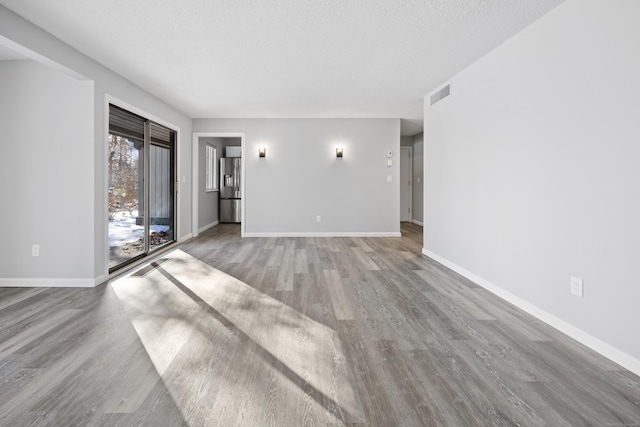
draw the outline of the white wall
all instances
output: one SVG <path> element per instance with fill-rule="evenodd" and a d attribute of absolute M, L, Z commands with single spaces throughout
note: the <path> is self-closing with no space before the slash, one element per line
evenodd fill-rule
<path fill-rule="evenodd" d="M 452 78 L 452 95 L 431 108 L 425 98 L 425 251 L 512 300 L 634 371 L 640 374 L 640 342 L 636 328 L 640 323 L 640 287 L 637 282 L 640 275 L 640 168 L 640 118 L 640 25 L 640 2 L 633 0 L 610 2 L 594 0 L 569 0 L 473 65 Z M 571 295 L 569 282 L 572 275 L 584 279 L 584 299 Z"/>
<path fill-rule="evenodd" d="M 424 162 L 423 153 L 424 149 L 423 138 L 423 133 L 420 133 L 412 137 L 412 166 L 413 170 L 412 185 L 412 219 L 414 223 L 423 224 L 424 182 Z"/>
<path fill-rule="evenodd" d="M 400 137 L 400 119 L 199 119 L 193 121 L 193 132 L 245 132 L 245 211 L 245 235 L 399 235 L 399 175 L 398 162 L 391 168 L 386 167 L 386 152 L 391 149 L 399 157 Z M 258 147 L 267 147 L 267 158 L 258 159 Z M 336 159 L 335 150 L 339 146 L 344 148 L 344 158 Z M 321 215 L 322 222 L 316 223 L 316 215 Z M 387 175 L 391 175 L 393 183 L 387 183 Z"/>
<path fill-rule="evenodd" d="M 93 131 L 93 83 L 81 81 L 33 61 L 0 61 L 0 127 L 2 131 L 0 163 L 0 222 L 3 226 L 0 248 L 0 279 L 5 285 L 26 284 L 37 285 L 44 279 L 52 277 L 72 279 L 76 282 L 93 278 L 93 160 L 94 148 L 91 142 Z M 31 257 L 31 244 L 40 244 L 40 257 Z"/>
<path fill-rule="evenodd" d="M 106 155 L 105 151 L 107 124 L 106 95 L 136 109 L 137 113 L 144 112 L 147 117 L 178 130 L 178 174 L 181 179 L 177 201 L 178 205 L 178 239 L 185 239 L 191 235 L 191 128 L 191 120 L 184 115 L 103 66 L 85 56 L 2 6 L 0 6 L 0 41 L 16 44 L 25 49 L 26 55 L 62 71 L 93 82 L 93 134 L 85 142 L 92 145 L 92 154 L 85 153 L 81 161 L 92 165 L 92 173 L 84 178 L 93 187 L 81 197 L 92 199 L 92 210 L 82 213 L 91 217 L 91 244 L 84 250 L 93 251 L 93 259 L 90 263 L 92 271 L 90 276 L 97 282 L 105 279 L 107 254 L 106 229 Z M 68 258 L 71 277 L 85 274 L 86 267 Z M 53 280 L 66 278 L 58 270 L 49 269 L 39 273 Z M 45 141 L 32 141 L 21 138 L 13 143 L 32 144 L 37 147 L 46 143 Z M 58 249 L 62 253 L 72 250 L 70 243 L 62 242 Z M 10 111 L 5 119 L 11 121 L 13 116 Z M 29 245 L 33 242 L 24 240 L 21 245 Z M 84 112 L 77 118 L 84 119 Z M 18 191 L 22 188 L 22 184 L 18 183 Z M 0 277 L 6 277 L 1 272 Z"/>

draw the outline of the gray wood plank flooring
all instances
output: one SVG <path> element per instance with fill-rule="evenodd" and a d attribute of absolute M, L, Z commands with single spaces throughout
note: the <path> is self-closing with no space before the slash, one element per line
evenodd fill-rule
<path fill-rule="evenodd" d="M 239 225 L 221 224 L 169 252 L 138 272 L 92 289 L 0 289 L 0 426 L 441 426 L 640 426 L 640 378 L 422 255 L 422 227 L 402 223 L 402 238 L 239 238 Z"/>

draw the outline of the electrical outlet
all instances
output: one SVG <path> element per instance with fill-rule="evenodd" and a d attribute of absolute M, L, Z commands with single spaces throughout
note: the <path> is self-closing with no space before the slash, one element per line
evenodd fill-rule
<path fill-rule="evenodd" d="M 319 223 L 321 222 L 321 217 L 322 216 L 318 215 L 316 217 L 316 222 Z"/>
<path fill-rule="evenodd" d="M 583 297 L 583 280 L 579 278 L 571 276 L 571 293 L 581 298 Z"/>
<path fill-rule="evenodd" d="M 40 248 L 39 245 L 35 244 L 33 245 L 32 246 L 32 256 L 35 257 L 39 257 L 39 252 Z"/>

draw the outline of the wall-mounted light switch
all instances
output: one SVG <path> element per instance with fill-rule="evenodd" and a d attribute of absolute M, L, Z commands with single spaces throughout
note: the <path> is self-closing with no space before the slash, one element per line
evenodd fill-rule
<path fill-rule="evenodd" d="M 39 257 L 39 245 L 35 244 L 33 245 L 32 246 L 32 256 L 35 257 Z"/>
<path fill-rule="evenodd" d="M 392 182 L 392 177 L 393 176 L 389 175 L 387 177 L 387 182 L 390 183 Z"/>
<path fill-rule="evenodd" d="M 393 164 L 392 159 L 388 159 L 387 162 L 387 167 L 392 167 Z"/>

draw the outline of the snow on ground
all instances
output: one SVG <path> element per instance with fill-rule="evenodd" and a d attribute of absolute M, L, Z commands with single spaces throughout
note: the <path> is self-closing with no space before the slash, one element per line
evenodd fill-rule
<path fill-rule="evenodd" d="M 109 227 L 108 242 L 109 248 L 120 246 L 143 238 L 144 230 L 143 226 L 136 225 L 135 219 L 138 215 L 138 211 L 133 211 L 131 216 L 128 211 L 121 211 L 114 215 L 114 219 L 109 219 Z M 150 231 L 153 232 L 168 231 L 170 226 L 162 225 L 150 225 Z"/>

